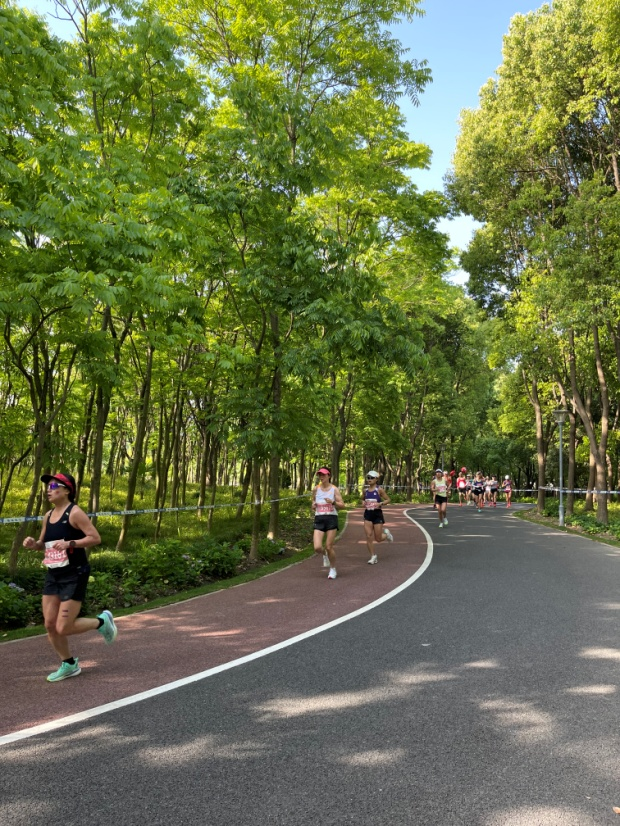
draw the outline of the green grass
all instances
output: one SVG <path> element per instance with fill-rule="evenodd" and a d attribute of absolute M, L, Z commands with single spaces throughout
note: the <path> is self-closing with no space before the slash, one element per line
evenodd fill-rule
<path fill-rule="evenodd" d="M 554 498 L 548 498 L 545 504 L 545 512 L 542 516 L 532 510 L 519 513 L 520 517 L 529 521 L 546 524 L 566 532 L 583 535 L 595 540 L 620 547 L 620 502 L 608 502 L 608 525 L 604 525 L 596 519 L 596 511 L 585 511 L 585 501 L 579 500 L 575 502 L 573 515 L 565 515 L 565 528 L 558 526 L 559 508 L 559 500 Z"/>

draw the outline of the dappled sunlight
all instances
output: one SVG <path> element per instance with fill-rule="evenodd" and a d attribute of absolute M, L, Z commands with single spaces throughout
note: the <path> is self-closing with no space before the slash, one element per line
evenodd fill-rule
<path fill-rule="evenodd" d="M 167 743 L 160 746 L 141 749 L 136 754 L 138 761 L 157 768 L 168 767 L 174 768 L 180 765 L 204 759 L 227 759 L 236 760 L 252 758 L 259 756 L 266 750 L 266 745 L 253 741 L 233 742 L 221 743 L 222 738 L 212 735 L 207 735 L 193 739 L 189 742 L 175 745 Z"/>
<path fill-rule="evenodd" d="M 305 715 L 323 715 L 378 703 L 384 704 L 394 700 L 407 699 L 416 687 L 456 679 L 457 675 L 446 672 L 435 672 L 425 665 L 409 672 L 389 672 L 387 684 L 383 682 L 377 687 L 361 690 L 318 695 L 310 697 L 282 697 L 265 703 L 255 707 L 255 711 L 260 715 L 262 721 L 299 717 Z"/>
<path fill-rule="evenodd" d="M 323 715 L 388 701 L 407 697 L 410 692 L 407 687 L 381 686 L 376 688 L 357 691 L 322 694 L 311 697 L 284 697 L 261 704 L 255 707 L 255 711 L 263 722 L 279 719 L 288 719 L 305 715 Z"/>
<path fill-rule="evenodd" d="M 475 661 L 463 664 L 462 668 L 469 669 L 497 669 L 502 668 L 499 662 L 495 659 L 491 659 L 487 660 L 483 660 Z"/>
<path fill-rule="evenodd" d="M 480 708 L 493 714 L 496 722 L 501 728 L 510 730 L 517 740 L 531 744 L 551 739 L 555 733 L 555 726 L 551 716 L 535 708 L 533 704 L 506 699 L 499 699 L 482 702 Z"/>
<path fill-rule="evenodd" d="M 457 675 L 445 672 L 435 672 L 426 669 L 429 667 L 422 665 L 420 669 L 413 670 L 409 672 L 390 672 L 389 678 L 394 685 L 404 685 L 413 686 L 422 685 L 456 679 Z"/>
<path fill-rule="evenodd" d="M 31 798 L 19 797 L 19 807 L 16 806 L 14 802 L 0 803 L 0 823 L 15 826 L 31 826 L 35 822 L 35 818 L 39 818 L 39 822 L 53 822 L 52 816 L 55 815 L 57 808 L 55 803 L 51 802 L 43 802 L 37 799 Z"/>
<path fill-rule="evenodd" d="M 245 603 L 248 605 L 255 605 L 278 604 L 284 604 L 289 603 L 294 604 L 298 601 L 293 598 L 281 597 L 265 597 L 258 600 L 250 600 Z"/>
<path fill-rule="evenodd" d="M 245 634 L 247 629 L 243 628 L 212 631 L 203 631 L 197 630 L 197 626 L 180 627 L 178 630 L 182 632 L 190 633 L 194 637 L 209 637 L 213 638 L 230 637 L 236 637 Z"/>
<path fill-rule="evenodd" d="M 620 602 L 605 602 L 603 603 L 598 603 L 593 607 L 603 610 L 609 610 L 620 611 Z"/>
<path fill-rule="evenodd" d="M 590 648 L 585 648 L 580 652 L 579 656 L 586 659 L 600 659 L 620 662 L 620 649 L 600 647 L 588 647 Z"/>
<path fill-rule="evenodd" d="M 338 762 L 348 765 L 359 767 L 375 768 L 377 766 L 381 766 L 393 764 L 403 759 L 406 755 L 405 749 L 399 748 L 394 749 L 373 750 L 358 752 L 338 758 Z"/>
<path fill-rule="evenodd" d="M 590 685 L 578 686 L 565 689 L 565 693 L 578 696 L 601 695 L 610 695 L 616 693 L 617 689 L 616 685 L 606 685 Z"/>
<path fill-rule="evenodd" d="M 64 761 L 90 753 L 94 741 L 104 744 L 108 747 L 126 750 L 130 747 L 143 744 L 149 739 L 149 734 L 131 735 L 126 735 L 114 725 L 87 726 L 68 733 L 57 734 L 46 743 L 46 755 L 48 759 L 60 759 Z M 27 739 L 16 745 L 9 751 L 3 752 L 3 760 L 17 764 L 37 763 L 40 757 L 35 739 Z"/>
<path fill-rule="evenodd" d="M 578 809 L 566 807 L 528 806 L 516 808 L 506 809 L 491 815 L 480 821 L 483 826 L 577 826 L 600 826 L 597 822 Z"/>

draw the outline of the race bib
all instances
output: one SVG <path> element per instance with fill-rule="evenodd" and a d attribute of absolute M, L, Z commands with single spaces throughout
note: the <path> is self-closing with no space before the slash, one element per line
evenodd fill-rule
<path fill-rule="evenodd" d="M 374 510 L 379 507 L 379 503 L 377 500 L 373 499 L 365 499 L 365 503 L 364 501 L 366 511 L 367 510 Z"/>
<path fill-rule="evenodd" d="M 333 514 L 333 504 L 323 503 L 317 503 L 316 508 L 316 513 L 320 515 L 324 515 Z"/>
<path fill-rule="evenodd" d="M 56 540 L 45 543 L 45 555 L 43 561 L 43 565 L 51 569 L 59 568 L 68 566 L 70 564 L 66 550 L 55 550 L 53 547 L 57 540 Z"/>

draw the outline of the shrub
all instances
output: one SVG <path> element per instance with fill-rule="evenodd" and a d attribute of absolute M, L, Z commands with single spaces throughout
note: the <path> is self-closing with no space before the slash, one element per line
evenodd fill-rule
<path fill-rule="evenodd" d="M 9 575 L 8 566 L 4 563 L 0 564 L 0 581 L 11 582 L 20 587 L 30 594 L 36 594 L 38 597 L 41 594 L 45 577 L 45 570 L 40 563 L 36 564 L 18 567 L 14 574 Z"/>
<path fill-rule="evenodd" d="M 220 543 L 220 544 L 206 549 L 195 558 L 200 567 L 202 574 L 209 577 L 218 578 L 225 578 L 233 576 L 242 560 L 244 555 L 242 550 L 236 546 L 232 546 L 226 543 Z"/>
<path fill-rule="evenodd" d="M 258 555 L 259 559 L 269 562 L 274 560 L 276 557 L 284 552 L 286 545 L 285 541 L 279 540 L 263 539 L 259 541 L 258 548 Z"/>
<path fill-rule="evenodd" d="M 126 569 L 128 573 L 136 575 L 142 583 L 157 583 L 161 585 L 169 585 L 175 588 L 181 588 L 193 584 L 198 580 L 200 573 L 196 566 L 192 565 L 192 557 L 188 554 L 185 544 L 178 540 L 168 540 L 153 544 L 142 543 L 136 552 L 127 558 Z"/>
<path fill-rule="evenodd" d="M 92 551 L 89 556 L 89 561 L 92 573 L 109 573 L 120 579 L 127 564 L 127 556 L 122 552 L 110 550 L 102 550 L 100 551 Z"/>
<path fill-rule="evenodd" d="M 99 572 L 89 576 L 89 581 L 86 599 L 86 603 L 84 607 L 86 613 L 97 612 L 115 605 L 117 596 L 119 589 L 117 580 L 113 573 Z"/>
<path fill-rule="evenodd" d="M 26 626 L 30 621 L 37 621 L 40 617 L 40 598 L 28 595 L 25 590 L 13 583 L 2 583 L 0 585 L 0 628 L 7 629 Z"/>

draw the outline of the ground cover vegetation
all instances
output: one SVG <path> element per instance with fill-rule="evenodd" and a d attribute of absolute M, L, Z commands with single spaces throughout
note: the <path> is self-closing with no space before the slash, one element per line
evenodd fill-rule
<path fill-rule="evenodd" d="M 58 40 L 39 17 L 0 0 L 0 257 L 0 326 L 0 518 L 42 514 L 40 474 L 62 469 L 75 473 L 81 507 L 90 512 L 154 509 L 156 513 L 99 518 L 103 548 L 93 553 L 91 600 L 123 605 L 209 581 L 254 565 L 275 549 L 294 554 L 311 541 L 307 495 L 318 467 L 327 463 L 351 505 L 366 470 L 373 465 L 403 501 L 416 494 L 439 464 L 510 474 L 518 488 L 556 478 L 552 408 L 566 403 L 570 410 L 568 484 L 602 488 L 618 482 L 618 389 L 620 382 L 617 217 L 617 4 L 563 2 L 513 21 L 498 79 L 483 89 L 479 110 L 465 113 L 448 194 L 418 191 L 408 173 L 429 163 L 430 149 L 408 136 L 398 99 L 421 100 L 431 69 L 405 53 L 390 27 L 421 12 L 418 0 L 284 2 L 61 2 L 56 9 L 73 24 L 73 39 Z M 21 546 L 33 523 L 0 525 L 2 606 L 27 598 L 33 561 Z M 436 225 L 452 209 L 470 213 L 484 224 L 461 261 L 470 274 L 470 294 L 447 280 L 454 255 Z M 598 497 L 597 520 L 606 522 L 607 499 Z"/>

